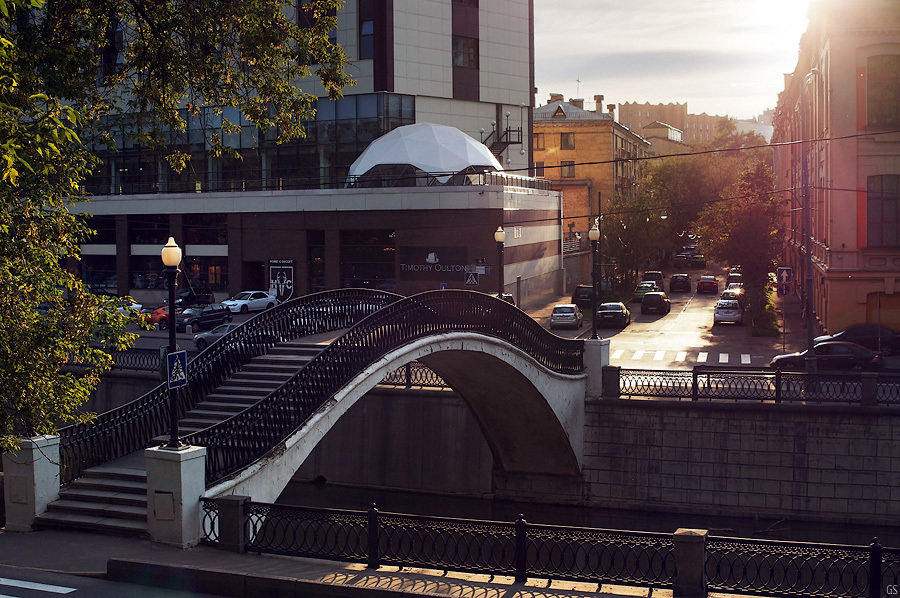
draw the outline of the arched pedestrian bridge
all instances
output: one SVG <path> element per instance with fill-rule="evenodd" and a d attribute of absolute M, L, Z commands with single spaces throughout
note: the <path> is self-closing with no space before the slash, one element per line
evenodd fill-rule
<path fill-rule="evenodd" d="M 245 494 L 261 501 L 273 501 L 321 438 L 346 411 L 389 373 L 415 359 L 427 365 L 461 396 L 480 425 L 499 469 L 507 473 L 576 477 L 580 475 L 586 379 L 583 356 L 584 341 L 557 338 L 516 307 L 482 293 L 466 291 L 432 291 L 405 298 L 391 293 L 347 288 L 301 297 L 259 314 L 210 347 L 189 364 L 189 385 L 179 393 L 179 410 L 184 414 L 250 361 L 283 342 L 319 334 L 340 332 L 336 339 L 265 398 L 227 420 L 182 438 L 187 444 L 206 447 L 206 495 Z M 61 429 L 62 483 L 72 481 L 88 468 L 145 448 L 167 430 L 168 392 L 163 384 L 140 399 L 98 417 L 93 423 Z"/>

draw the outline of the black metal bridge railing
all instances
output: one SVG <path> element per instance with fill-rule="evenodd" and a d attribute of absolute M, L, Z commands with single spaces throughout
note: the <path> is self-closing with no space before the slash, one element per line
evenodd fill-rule
<path fill-rule="evenodd" d="M 481 292 L 447 290 L 426 292 L 391 303 L 358 322 L 311 360 L 295 375 L 268 396 L 251 407 L 224 422 L 185 437 L 184 441 L 192 445 L 206 447 L 206 481 L 209 486 L 263 457 L 297 429 L 329 399 L 369 365 L 389 352 L 424 337 L 451 332 L 474 332 L 494 337 L 518 347 L 547 368 L 560 373 L 577 374 L 583 371 L 583 341 L 564 339 L 550 333 L 523 311 Z"/>
<path fill-rule="evenodd" d="M 402 298 L 398 294 L 364 289 L 343 289 L 304 296 L 262 312 L 249 320 L 218 342 L 212 344 L 189 364 L 190 382 L 177 393 L 179 418 L 209 393 L 253 358 L 267 353 L 277 342 L 350 327 L 368 315 Z M 85 469 L 148 447 L 153 439 L 168 430 L 169 393 L 164 382 L 143 396 L 127 404 L 99 415 L 91 422 L 60 428 L 60 457 L 61 483 L 65 484 L 80 476 Z"/>

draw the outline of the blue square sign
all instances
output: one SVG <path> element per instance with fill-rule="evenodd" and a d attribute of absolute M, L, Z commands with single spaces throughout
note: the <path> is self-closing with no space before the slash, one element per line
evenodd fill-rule
<path fill-rule="evenodd" d="M 168 388 L 172 389 L 181 387 L 187 385 L 187 354 L 185 350 L 167 353 L 167 372 Z"/>

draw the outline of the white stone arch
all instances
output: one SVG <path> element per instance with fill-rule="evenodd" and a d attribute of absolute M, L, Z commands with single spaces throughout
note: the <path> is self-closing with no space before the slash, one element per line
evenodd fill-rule
<path fill-rule="evenodd" d="M 241 471 L 207 489 L 205 496 L 246 495 L 260 502 L 274 502 L 306 458 L 342 415 L 389 373 L 411 361 L 418 360 L 431 367 L 457 391 L 473 412 L 500 468 L 511 473 L 569 476 L 579 475 L 583 452 L 584 403 L 587 374 L 571 375 L 559 374 L 544 367 L 523 351 L 499 339 L 481 334 L 455 332 L 422 338 L 390 352 L 368 367 L 324 405 L 298 430 L 268 455 Z"/>

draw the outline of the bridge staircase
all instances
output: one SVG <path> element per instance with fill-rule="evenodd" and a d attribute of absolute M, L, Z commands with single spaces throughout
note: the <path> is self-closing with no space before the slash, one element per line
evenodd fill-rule
<path fill-rule="evenodd" d="M 80 477 L 61 490 L 59 499 L 49 504 L 46 512 L 36 518 L 36 526 L 40 528 L 54 528 L 85 529 L 125 535 L 145 535 L 147 531 L 147 475 L 142 451 L 137 451 L 113 461 L 86 469 Z M 265 354 L 254 358 L 200 401 L 179 420 L 179 432 L 184 435 L 204 429 L 219 423 L 254 405 L 280 386 L 327 346 L 329 340 L 301 340 L 278 343 Z M 168 433 L 155 437 L 150 445 L 160 445 L 168 441 Z"/>

